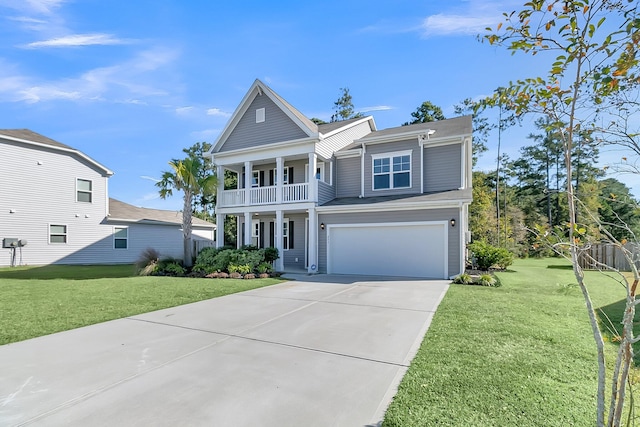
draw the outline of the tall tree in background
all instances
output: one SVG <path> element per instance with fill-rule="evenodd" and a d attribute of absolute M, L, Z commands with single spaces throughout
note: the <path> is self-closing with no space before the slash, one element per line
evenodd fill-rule
<path fill-rule="evenodd" d="M 454 105 L 454 113 L 459 116 L 466 115 L 472 115 L 473 138 L 472 141 L 472 165 L 475 166 L 480 156 L 488 150 L 487 143 L 491 132 L 497 125 L 490 124 L 487 117 L 483 116 L 483 111 L 479 103 L 474 101 L 470 98 L 466 98 L 458 104 Z"/>
<path fill-rule="evenodd" d="M 405 126 L 415 124 L 431 122 L 439 120 L 445 120 L 445 117 L 440 107 L 435 105 L 429 101 L 424 101 L 415 111 L 411 113 L 413 120 L 406 122 L 401 125 Z"/>
<path fill-rule="evenodd" d="M 210 150 L 212 144 L 205 142 L 198 142 L 191 146 L 182 150 L 186 154 L 188 158 L 199 160 L 199 168 L 197 172 L 197 178 L 203 180 L 208 176 L 213 175 L 215 172 L 210 158 L 203 155 Z M 207 194 L 201 192 L 193 195 L 192 202 L 193 204 L 192 209 L 193 215 L 201 219 L 211 221 L 215 219 L 215 215 L 213 211 L 215 204 L 215 193 Z"/>
<path fill-rule="evenodd" d="M 563 243 L 568 247 L 575 276 L 584 297 L 598 354 L 598 382 L 596 420 L 598 426 L 618 426 L 622 417 L 628 376 L 633 354 L 632 344 L 636 339 L 633 333 L 633 320 L 635 312 L 635 293 L 639 277 L 636 268 L 632 285 L 624 276 L 620 276 L 620 282 L 625 284 L 627 292 L 622 334 L 619 351 L 611 377 L 612 390 L 610 394 L 608 416 L 605 417 L 605 397 L 606 369 L 603 338 L 582 269 L 578 261 L 582 231 L 576 224 L 576 206 L 581 202 L 576 199 L 573 184 L 573 154 L 577 136 L 594 122 L 594 114 L 606 112 L 613 95 L 633 87 L 638 80 L 638 53 L 640 38 L 640 21 L 637 10 L 638 4 L 630 1 L 588 0 L 534 0 L 524 4 L 522 10 L 504 14 L 506 26 L 499 24 L 495 32 L 484 37 L 490 43 L 504 46 L 513 52 L 521 52 L 537 55 L 543 62 L 548 53 L 557 53 L 551 60 L 547 78 L 534 77 L 510 83 L 509 87 L 486 100 L 487 105 L 498 106 L 506 99 L 515 114 L 538 113 L 548 118 L 551 124 L 548 129 L 560 133 L 563 144 L 563 154 L 566 170 L 566 191 L 569 214 L 568 240 Z"/>
<path fill-rule="evenodd" d="M 172 170 L 163 172 L 162 179 L 155 185 L 160 188 L 159 193 L 161 198 L 165 199 L 173 194 L 174 190 L 183 192 L 182 224 L 184 251 L 184 258 L 183 262 L 186 267 L 191 267 L 193 261 L 192 238 L 192 213 L 194 196 L 201 194 L 208 195 L 214 194 L 217 186 L 217 180 L 214 175 L 200 176 L 203 166 L 203 161 L 197 157 L 188 157 L 183 160 L 172 160 L 168 163 Z"/>
<path fill-rule="evenodd" d="M 348 88 L 340 88 L 341 94 L 339 98 L 334 104 L 333 110 L 335 111 L 331 118 L 330 122 L 333 122 L 355 118 L 363 117 L 362 113 L 355 112 L 353 104 L 351 95 Z"/>

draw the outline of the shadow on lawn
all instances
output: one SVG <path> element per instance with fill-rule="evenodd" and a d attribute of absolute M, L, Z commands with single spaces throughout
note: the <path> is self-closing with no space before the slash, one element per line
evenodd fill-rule
<path fill-rule="evenodd" d="M 43 266 L 4 268 L 0 269 L 0 279 L 29 280 L 50 280 L 54 279 L 81 280 L 108 278 L 114 278 L 135 277 L 135 270 L 133 265 L 48 265 Z"/>
<path fill-rule="evenodd" d="M 617 342 L 618 337 L 622 332 L 622 319 L 624 314 L 626 301 L 624 299 L 596 309 L 600 322 L 600 328 L 609 342 Z M 634 345 L 635 352 L 634 361 L 637 367 L 640 362 L 640 342 Z M 638 332 L 638 325 L 640 325 L 640 310 L 636 310 L 633 327 L 636 335 Z"/>

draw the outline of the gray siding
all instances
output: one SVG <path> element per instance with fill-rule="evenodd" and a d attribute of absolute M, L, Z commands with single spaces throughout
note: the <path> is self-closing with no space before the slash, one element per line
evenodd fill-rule
<path fill-rule="evenodd" d="M 459 210 L 455 208 L 448 208 L 444 209 L 435 209 L 400 211 L 364 212 L 352 213 L 326 214 L 319 214 L 318 223 L 325 223 L 325 225 L 342 224 L 357 224 L 393 222 L 445 221 L 449 222 L 453 217 L 460 225 Z M 447 226 L 448 238 L 448 274 L 453 275 L 458 274 L 460 269 L 460 237 L 461 227 L 458 226 L 454 227 Z M 325 273 L 327 268 L 327 238 L 326 230 L 318 229 L 318 255 L 319 271 Z M 384 242 L 380 242 L 380 249 L 384 251 Z"/>
<path fill-rule="evenodd" d="M 318 205 L 322 205 L 334 199 L 336 194 L 335 187 L 325 183 L 321 181 L 318 181 Z"/>
<path fill-rule="evenodd" d="M 457 189 L 463 186 L 461 179 L 461 166 L 462 144 L 448 145 L 424 149 L 424 192 L 431 192 L 451 190 Z"/>
<path fill-rule="evenodd" d="M 256 97 L 239 121 L 219 151 L 226 151 L 249 148 L 268 144 L 303 138 L 309 136 L 294 122 L 267 96 L 263 94 Z M 260 108 L 265 108 L 265 121 L 261 123 L 256 123 L 256 110 Z"/>
<path fill-rule="evenodd" d="M 335 152 L 353 143 L 353 141 L 363 137 L 371 132 L 370 122 L 366 121 L 345 130 L 322 140 L 316 144 L 316 149 L 317 153 L 325 158 L 330 158 L 333 154 Z"/>
<path fill-rule="evenodd" d="M 420 193 L 420 181 L 421 177 L 420 164 L 420 153 L 417 139 L 413 139 L 382 144 L 378 144 L 367 146 L 365 155 L 364 166 L 364 185 L 365 197 Z M 390 153 L 411 150 L 411 187 L 399 189 L 379 190 L 374 191 L 372 185 L 373 177 L 372 172 L 373 168 L 372 155 L 377 154 Z"/>
<path fill-rule="evenodd" d="M 360 182 L 361 176 L 361 157 L 350 157 L 348 158 L 336 158 L 335 185 L 337 194 L 337 197 L 356 197 L 360 195 L 361 186 Z"/>

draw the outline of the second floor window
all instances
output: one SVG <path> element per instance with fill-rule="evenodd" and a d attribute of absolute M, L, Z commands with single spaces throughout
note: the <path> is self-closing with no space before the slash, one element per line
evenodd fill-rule
<path fill-rule="evenodd" d="M 376 190 L 402 188 L 409 188 L 411 185 L 411 153 L 398 153 L 389 155 L 376 155 L 373 159 L 373 189 Z"/>
<path fill-rule="evenodd" d="M 92 181 L 83 179 L 77 179 L 77 183 L 76 187 L 77 191 L 77 202 L 85 202 L 92 203 Z"/>

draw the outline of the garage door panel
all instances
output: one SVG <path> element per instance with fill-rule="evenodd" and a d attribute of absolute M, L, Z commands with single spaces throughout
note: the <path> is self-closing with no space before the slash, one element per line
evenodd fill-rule
<path fill-rule="evenodd" d="M 345 274 L 392 275 L 399 276 L 444 278 L 446 274 L 445 267 L 446 250 L 445 227 L 442 223 L 413 223 L 410 224 L 386 225 L 382 224 L 357 226 L 331 226 L 328 235 L 328 267 L 330 273 Z"/>

